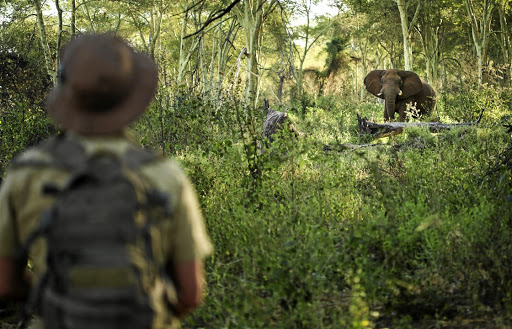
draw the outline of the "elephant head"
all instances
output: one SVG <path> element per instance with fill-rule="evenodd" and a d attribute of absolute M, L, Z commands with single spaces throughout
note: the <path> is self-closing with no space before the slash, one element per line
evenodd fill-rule
<path fill-rule="evenodd" d="M 428 114 L 435 103 L 435 93 L 431 86 L 421 81 L 418 75 L 412 71 L 394 70 L 373 70 L 365 77 L 364 82 L 368 91 L 374 95 L 385 100 L 385 106 L 384 117 L 386 121 L 394 119 L 395 112 L 398 112 L 400 121 L 405 120 L 406 103 L 413 104 L 420 110 L 420 114 Z"/>

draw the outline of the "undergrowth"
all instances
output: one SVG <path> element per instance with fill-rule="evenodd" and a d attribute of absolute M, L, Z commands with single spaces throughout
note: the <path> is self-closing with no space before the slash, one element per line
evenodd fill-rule
<path fill-rule="evenodd" d="M 296 141 L 282 134 L 266 153 L 260 154 L 249 153 L 246 143 L 251 139 L 211 140 L 214 147 L 202 146 L 209 151 L 189 152 L 178 157 L 188 171 L 201 194 L 201 203 L 216 250 L 214 256 L 207 261 L 208 292 L 203 306 L 184 323 L 186 328 L 375 328 L 448 327 L 485 317 L 487 327 L 510 322 L 512 273 L 510 264 L 512 223 L 512 167 L 503 160 L 510 145 L 510 134 L 490 117 L 478 126 L 455 129 L 436 134 L 420 128 L 409 129 L 380 146 L 339 152 L 322 150 L 325 144 L 356 143 L 365 139 L 357 135 L 356 113 L 370 117 L 376 107 L 340 103 L 337 108 L 308 108 L 302 113 L 291 112 L 290 117 L 303 133 Z M 255 164 L 260 174 L 251 176 Z M 258 181 L 248 185 L 247 179 Z"/>
<path fill-rule="evenodd" d="M 259 150 L 264 115 L 261 109 L 250 110 L 235 100 L 220 103 L 184 93 L 158 98 L 146 115 L 133 127 L 135 136 L 143 145 L 156 148 L 180 161 L 194 182 L 216 253 L 206 261 L 207 292 L 203 306 L 184 321 L 184 328 L 498 328 L 511 324 L 512 302 L 512 146 L 510 133 L 502 125 L 511 114 L 506 102 L 485 90 L 480 93 L 440 101 L 438 109 L 444 122 L 457 122 L 481 112 L 477 107 L 465 117 L 461 104 L 487 108 L 479 125 L 434 134 L 422 128 L 407 129 L 400 135 L 381 141 L 381 145 L 336 151 L 324 149 L 324 145 L 371 143 L 371 138 L 358 135 L 357 115 L 382 121 L 382 109 L 376 104 L 355 104 L 330 101 L 290 110 L 289 117 L 302 134 L 290 137 L 283 129 L 269 149 Z M 8 137 L 20 148 L 50 134 L 46 120 L 31 121 L 19 115 L 7 118 L 5 111 L 0 127 L 3 134 L 15 135 L 16 125 L 42 130 L 36 137 Z M 2 159 L 7 161 L 18 149 L 2 149 Z"/>

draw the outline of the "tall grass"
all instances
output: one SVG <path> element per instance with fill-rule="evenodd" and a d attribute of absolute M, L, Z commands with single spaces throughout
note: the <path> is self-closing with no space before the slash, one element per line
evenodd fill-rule
<path fill-rule="evenodd" d="M 184 322 L 186 328 L 373 328 L 382 327 L 405 328 L 457 323 L 461 317 L 475 321 L 483 316 L 497 323 L 510 321 L 512 282 L 511 248 L 512 235 L 512 167 L 505 160 L 511 144 L 510 136 L 495 116 L 510 114 L 496 99 L 485 99 L 486 106 L 493 106 L 478 126 L 433 134 L 423 129 L 407 129 L 400 135 L 386 141 L 386 145 L 339 152 L 322 151 L 325 144 L 369 142 L 358 134 L 356 112 L 380 120 L 380 107 L 368 104 L 355 105 L 329 100 L 326 108 L 312 106 L 290 111 L 289 117 L 302 133 L 297 141 L 280 135 L 269 152 L 255 154 L 253 146 L 263 122 L 259 112 L 248 113 L 243 121 L 233 117 L 233 133 L 227 133 L 224 125 L 222 135 L 211 134 L 209 140 L 176 155 L 189 173 L 199 193 L 209 232 L 216 248 L 213 257 L 206 262 L 208 292 L 203 306 Z M 460 114 L 447 101 L 440 106 L 444 119 Z M 233 104 L 224 113 L 235 113 L 245 110 Z"/>
<path fill-rule="evenodd" d="M 473 327 L 500 328 L 510 324 L 512 312 L 512 146 L 510 133 L 504 127 L 512 114 L 505 92 L 494 93 L 485 88 L 455 97 L 440 98 L 438 111 L 444 122 L 468 121 L 485 108 L 480 125 L 433 134 L 421 128 L 405 129 L 403 134 L 380 141 L 383 145 L 340 151 L 324 151 L 324 145 L 372 142 L 370 138 L 358 135 L 356 113 L 382 121 L 382 107 L 372 104 L 353 104 L 330 98 L 289 110 L 289 117 L 302 134 L 296 139 L 281 133 L 268 151 L 260 153 L 257 147 L 264 118 L 262 109 L 249 110 L 235 100 L 222 103 L 183 93 L 160 96 L 147 113 L 134 127 L 134 134 L 142 144 L 156 148 L 180 161 L 195 184 L 216 252 L 206 263 L 207 292 L 204 305 L 185 320 L 184 328 L 400 328 L 463 327 L 460 323 L 473 323 Z M 4 111 L 1 124 L 2 141 L 16 141 L 17 149 L 2 148 L 2 158 L 7 162 L 15 151 L 51 133 L 46 119 L 10 115 Z M 35 128 L 29 139 L 18 135 L 18 125 Z"/>

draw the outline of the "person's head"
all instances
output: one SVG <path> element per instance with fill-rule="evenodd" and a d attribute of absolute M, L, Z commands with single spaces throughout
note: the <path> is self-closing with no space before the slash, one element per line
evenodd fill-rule
<path fill-rule="evenodd" d="M 58 76 L 58 82 L 48 95 L 46 106 L 48 113 L 61 129 L 89 135 L 113 134 L 121 131 L 128 125 L 137 119 L 146 109 L 155 94 L 158 78 L 155 62 L 146 55 L 134 51 L 125 41 L 111 34 L 90 34 L 80 36 L 73 39 L 66 45 L 62 53 Z"/>

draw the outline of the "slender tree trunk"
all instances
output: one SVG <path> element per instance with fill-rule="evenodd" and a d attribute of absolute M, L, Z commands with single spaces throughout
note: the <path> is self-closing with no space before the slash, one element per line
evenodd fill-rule
<path fill-rule="evenodd" d="M 71 0 L 71 12 L 70 29 L 71 35 L 72 37 L 76 35 L 76 0 Z"/>
<path fill-rule="evenodd" d="M 492 15 L 495 4 L 495 0 L 484 0 L 480 8 L 481 12 L 477 14 L 473 0 L 465 0 L 466 7 L 469 17 L 471 25 L 472 38 L 474 43 L 477 58 L 478 72 L 478 83 L 480 86 L 483 82 L 483 68 L 486 61 L 487 50 L 489 38 L 490 25 L 492 20 Z"/>
<path fill-rule="evenodd" d="M 161 26 L 163 19 L 164 13 L 167 8 L 161 1 L 157 9 L 156 7 L 156 12 L 152 10 L 151 17 L 150 33 L 149 46 L 149 53 L 154 59 L 156 46 L 159 40 L 161 32 Z"/>
<path fill-rule="evenodd" d="M 185 45 L 185 41 L 184 37 L 185 37 L 189 14 L 188 7 L 187 5 L 187 9 L 184 12 L 183 18 L 181 23 L 180 36 L 179 58 L 178 67 L 177 84 L 178 86 L 182 84 L 184 72 L 186 64 Z"/>
<path fill-rule="evenodd" d="M 405 70 L 412 70 L 412 53 L 410 45 L 410 39 L 407 14 L 405 2 L 404 0 L 396 0 L 398 7 L 400 15 L 401 24 L 403 40 L 404 56 L 404 66 Z"/>
<path fill-rule="evenodd" d="M 443 42 L 442 37 L 442 26 L 443 22 L 442 19 L 438 20 L 439 12 L 433 12 L 433 7 L 426 7 L 427 13 L 419 21 L 419 23 L 416 29 L 420 37 L 422 47 L 425 58 L 425 62 L 427 78 L 427 81 L 431 84 L 437 87 L 439 74 L 438 73 L 440 63 L 443 55 L 440 49 Z"/>
<path fill-rule="evenodd" d="M 194 53 L 199 45 L 200 39 L 201 39 L 199 35 L 193 36 L 187 49 L 185 49 L 187 42 L 185 38 L 186 34 L 189 16 L 188 7 L 185 11 L 184 17 L 181 24 L 180 41 L 179 55 L 178 72 L 176 79 L 178 86 L 182 84 L 185 76 L 185 72 L 188 65 L 189 65 L 192 54 Z"/>
<path fill-rule="evenodd" d="M 227 64 L 230 57 L 229 54 L 229 50 L 233 47 L 233 43 L 238 33 L 240 26 L 236 19 L 232 19 L 229 25 L 228 31 L 224 34 L 221 28 L 219 36 L 219 51 L 217 63 L 216 73 L 217 77 L 216 86 L 219 96 L 222 92 L 222 87 L 226 78 Z"/>
<path fill-rule="evenodd" d="M 57 11 L 58 21 L 57 44 L 56 42 L 56 54 L 60 53 L 61 46 L 62 42 L 63 26 L 63 12 L 60 6 L 59 0 L 55 0 L 55 6 Z M 60 62 L 60 57 L 57 54 L 56 58 L 56 66 L 58 69 L 60 65 L 59 60 Z"/>
<path fill-rule="evenodd" d="M 37 25 L 39 30 L 41 45 L 43 52 L 45 60 L 47 73 L 51 77 L 52 81 L 56 81 L 56 76 L 55 71 L 53 67 L 52 58 L 48 42 L 46 31 L 44 24 L 44 20 L 43 16 L 41 3 L 40 0 L 32 0 L 33 5 L 34 4 L 36 11 Z"/>
<path fill-rule="evenodd" d="M 258 43 L 260 39 L 259 35 L 261 32 L 264 11 L 263 13 L 264 6 L 267 0 L 256 0 L 252 1 L 244 1 L 244 10 L 243 25 L 245 30 L 247 54 L 246 69 L 247 74 L 245 95 L 246 103 L 254 107 L 256 99 L 257 85 L 259 81 L 258 54 L 259 45 Z"/>
<path fill-rule="evenodd" d="M 275 9 L 278 0 L 248 0 L 242 2 L 237 13 L 238 19 L 244 30 L 247 53 L 246 54 L 246 80 L 245 99 L 248 105 L 254 107 L 257 100 L 259 81 L 259 65 L 258 58 L 260 50 L 264 19 L 268 16 L 269 13 Z"/>
<path fill-rule="evenodd" d="M 96 32 L 96 28 L 94 24 L 94 22 L 90 14 L 89 8 L 88 5 L 88 1 L 84 2 L 79 6 L 81 7 L 83 12 L 87 18 L 91 30 L 90 32 L 94 33 Z"/>
<path fill-rule="evenodd" d="M 404 60 L 404 66 L 405 70 L 413 70 L 412 42 L 411 41 L 412 28 L 414 25 L 418 15 L 421 3 L 420 1 L 418 4 L 415 13 L 410 23 L 409 22 L 407 12 L 406 0 L 394 0 L 397 4 L 399 11 L 401 23 L 402 33 L 403 38 Z"/>
<path fill-rule="evenodd" d="M 291 33 L 288 33 L 288 36 L 290 44 L 290 53 L 296 55 L 298 62 L 298 68 L 293 63 L 293 58 L 292 61 L 292 74 L 296 81 L 297 87 L 297 97 L 301 97 L 303 93 L 303 74 L 304 64 L 307 56 L 312 47 L 327 30 L 329 27 L 328 25 L 324 30 L 319 32 L 316 36 L 311 35 L 311 7 L 314 1 L 308 0 L 302 3 L 304 12 L 306 13 L 305 18 L 306 18 L 306 22 L 304 30 L 305 34 L 302 39 L 304 44 L 303 44 L 302 48 L 292 41 Z"/>
<path fill-rule="evenodd" d="M 501 40 L 500 44 L 503 60 L 506 70 L 506 74 L 504 79 L 506 84 L 510 85 L 512 80 L 512 50 L 511 37 L 507 20 L 506 15 L 505 9 L 503 3 L 499 7 L 500 30 L 501 28 L 500 39 Z"/>
<path fill-rule="evenodd" d="M 218 57 L 220 57 L 220 45 L 221 41 L 222 31 L 221 32 L 222 27 L 219 25 L 216 30 L 212 34 L 212 45 L 211 50 L 210 61 L 207 78 L 208 80 L 209 92 L 211 92 L 215 89 L 216 70 L 215 66 L 218 61 Z"/>
<path fill-rule="evenodd" d="M 359 55 L 361 59 L 360 61 L 361 65 L 361 81 L 367 74 L 367 65 L 368 47 L 369 39 L 367 35 L 364 35 L 364 36 L 355 40 L 357 43 L 360 50 Z M 365 95 L 366 95 L 366 89 L 363 83 L 361 85 L 357 91 L 356 89 L 356 96 L 360 102 L 363 100 Z M 360 30 L 361 29 L 358 23 L 358 30 Z"/>
<path fill-rule="evenodd" d="M 283 88 L 286 77 L 286 72 L 285 57 L 283 49 L 281 49 L 281 53 L 280 68 L 279 72 L 277 73 L 279 80 L 278 87 L 277 96 L 279 103 L 282 103 L 283 92 Z"/>

